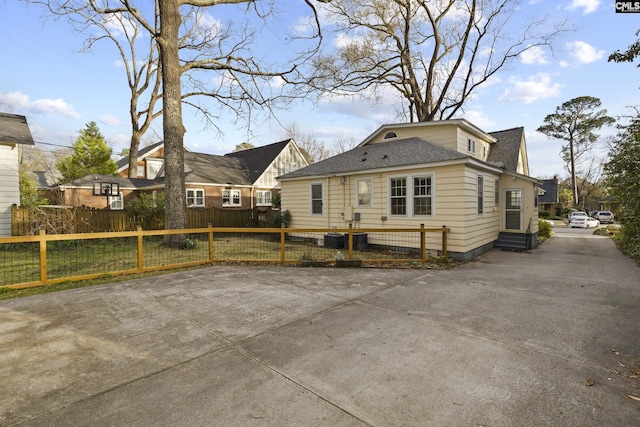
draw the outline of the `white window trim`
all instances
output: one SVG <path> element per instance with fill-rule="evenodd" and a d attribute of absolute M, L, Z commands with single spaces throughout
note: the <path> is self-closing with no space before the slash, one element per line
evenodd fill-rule
<path fill-rule="evenodd" d="M 494 206 L 496 206 L 496 207 L 500 205 L 500 181 L 499 179 L 495 179 L 494 182 Z"/>
<path fill-rule="evenodd" d="M 311 215 L 320 216 L 324 216 L 325 212 L 324 205 L 325 207 L 324 187 L 324 183 L 322 182 L 311 182 L 309 187 L 310 203 L 309 207 L 309 211 Z M 315 185 L 320 185 L 321 187 L 321 212 L 319 213 L 314 213 L 313 210 L 313 186 Z"/>
<path fill-rule="evenodd" d="M 204 189 L 200 188 L 187 188 L 186 190 L 186 194 L 187 206 L 190 207 L 205 207 L 205 193 Z M 188 201 L 189 197 L 189 192 L 193 192 L 193 196 L 191 197 L 194 201 L 194 203 L 189 205 Z M 197 203 L 199 199 L 201 199 L 201 203 Z M 198 193 L 201 193 L 201 196 L 198 195 Z"/>
<path fill-rule="evenodd" d="M 476 153 L 476 141 L 470 138 L 468 138 L 468 142 L 467 151 L 474 154 Z"/>
<path fill-rule="evenodd" d="M 374 199 L 373 190 L 373 178 L 360 178 L 356 180 L 356 184 L 355 188 L 356 192 L 355 199 L 356 197 L 355 205 L 360 208 L 372 208 Z M 359 183 L 366 181 L 369 183 L 369 192 L 370 202 L 367 204 L 361 204 L 359 196 Z"/>
<path fill-rule="evenodd" d="M 123 193 L 119 192 L 117 196 L 109 196 L 109 204 L 110 210 L 123 210 L 124 208 L 124 204 Z"/>
<path fill-rule="evenodd" d="M 222 192 L 222 206 L 225 207 L 241 207 L 242 205 L 242 198 L 241 190 L 239 189 L 223 189 Z M 225 203 L 224 198 L 225 200 L 225 192 L 229 192 L 229 202 Z M 237 194 L 238 203 L 233 202 L 236 197 L 234 197 L 234 194 Z"/>
<path fill-rule="evenodd" d="M 524 231 L 524 207 L 525 199 L 524 201 L 525 193 L 524 188 L 507 188 L 502 191 L 502 196 L 504 201 L 503 216 L 503 226 L 505 230 L 520 231 Z M 518 210 L 511 208 L 510 210 L 507 205 L 507 192 L 512 191 L 520 191 L 520 202 L 521 204 Z M 520 220 L 519 229 L 507 229 L 507 212 L 514 212 L 519 211 Z"/>
<path fill-rule="evenodd" d="M 256 205 L 259 206 L 271 206 L 272 204 L 271 199 L 272 201 L 272 192 L 269 190 L 256 190 Z M 265 195 L 269 194 L 268 201 L 265 200 Z"/>
<path fill-rule="evenodd" d="M 478 173 L 476 177 L 476 197 L 477 217 L 483 217 L 485 210 L 485 187 L 486 187 L 484 178 L 483 174 Z M 480 191 L 480 181 L 482 181 L 482 191 Z"/>
<path fill-rule="evenodd" d="M 399 175 L 389 176 L 387 182 L 387 216 L 395 218 L 415 218 L 436 219 L 436 172 L 429 172 L 427 173 L 419 173 L 408 175 Z M 431 215 L 414 215 L 414 178 L 431 178 Z M 391 203 L 391 179 L 406 179 L 407 185 L 406 189 L 407 189 L 406 197 L 407 201 L 406 206 L 406 214 L 392 214 Z"/>

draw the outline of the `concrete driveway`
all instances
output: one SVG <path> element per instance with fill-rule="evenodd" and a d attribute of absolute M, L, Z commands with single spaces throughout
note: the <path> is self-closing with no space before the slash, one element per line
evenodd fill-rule
<path fill-rule="evenodd" d="M 592 230 L 558 229 L 554 237 L 527 254 L 493 251 L 475 261 L 448 271 L 399 269 L 307 269 L 288 267 L 219 266 L 0 302 L 0 425 L 43 426 L 536 426 L 639 426 L 640 418 L 640 378 L 640 268 L 619 253 L 608 238 L 591 236 Z"/>

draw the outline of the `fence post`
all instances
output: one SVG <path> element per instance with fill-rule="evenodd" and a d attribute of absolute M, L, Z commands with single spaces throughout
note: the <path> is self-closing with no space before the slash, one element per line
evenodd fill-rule
<path fill-rule="evenodd" d="M 214 261 L 214 243 L 213 245 L 214 239 L 213 240 L 214 235 L 213 228 L 211 223 L 208 223 L 208 227 L 209 231 L 208 235 L 209 245 L 209 261 L 212 262 Z"/>
<path fill-rule="evenodd" d="M 348 258 L 349 260 L 353 259 L 353 235 L 352 230 L 353 224 L 349 223 L 348 238 Z"/>
<path fill-rule="evenodd" d="M 445 225 L 443 225 L 442 229 L 442 255 L 446 257 L 447 255 L 447 229 Z"/>
<path fill-rule="evenodd" d="M 46 230 L 39 230 L 39 248 L 40 254 L 39 258 L 40 264 L 40 281 L 43 285 L 47 283 L 47 249 Z"/>
<path fill-rule="evenodd" d="M 285 231 L 284 233 L 285 228 L 285 224 L 281 224 L 280 239 L 281 250 L 280 257 L 280 262 L 284 264 L 285 258 Z"/>
<path fill-rule="evenodd" d="M 424 229 L 424 224 L 420 224 L 420 249 L 421 259 L 422 261 L 426 261 L 426 233 Z"/>
<path fill-rule="evenodd" d="M 142 272 L 144 267 L 143 262 L 143 240 L 142 227 L 138 225 L 137 229 L 137 233 L 138 233 L 137 237 L 138 261 L 137 259 L 138 265 L 138 270 Z"/>

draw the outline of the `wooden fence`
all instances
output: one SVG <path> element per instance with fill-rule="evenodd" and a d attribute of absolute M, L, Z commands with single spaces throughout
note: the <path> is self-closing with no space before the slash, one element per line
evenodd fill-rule
<path fill-rule="evenodd" d="M 341 262 L 376 263 L 392 263 L 429 262 L 429 246 L 437 251 L 437 256 L 447 257 L 447 239 L 450 228 L 426 228 L 422 224 L 420 228 L 381 229 L 249 228 L 216 228 L 146 231 L 141 230 L 109 233 L 62 234 L 48 235 L 43 229 L 37 235 L 0 238 L 0 259 L 4 265 L 0 272 L 0 288 L 24 288 L 51 284 L 71 280 L 86 280 L 108 275 L 119 275 L 224 262 L 254 262 L 328 266 L 333 261 L 337 267 Z M 189 236 L 183 247 L 175 248 L 162 244 L 164 237 L 177 234 Z M 428 246 L 426 235 L 430 234 Z M 357 239 L 368 235 L 368 239 Z"/>
<path fill-rule="evenodd" d="M 55 206 L 37 207 L 20 207 L 14 204 L 12 208 L 12 236 L 36 235 L 43 229 L 48 234 L 63 234 L 134 231 L 145 223 L 143 218 L 137 217 L 123 210 L 109 210 L 86 207 L 59 207 Z M 269 225 L 271 214 L 271 208 L 264 209 L 234 210 L 211 208 L 207 209 L 187 209 L 188 228 L 205 228 L 210 225 L 216 227 L 263 227 Z M 163 220 L 159 220 L 156 227 L 144 227 L 148 229 L 164 229 Z"/>

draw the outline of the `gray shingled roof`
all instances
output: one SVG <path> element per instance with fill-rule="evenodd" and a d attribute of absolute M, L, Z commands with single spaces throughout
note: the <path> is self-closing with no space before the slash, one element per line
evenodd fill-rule
<path fill-rule="evenodd" d="M 5 113 L 0 113 L 0 143 L 35 145 L 25 116 Z"/>
<path fill-rule="evenodd" d="M 187 183 L 212 183 L 238 185 L 249 185 L 253 183 L 250 177 L 243 159 L 231 157 L 199 153 L 185 152 L 184 156 L 185 160 L 185 169 L 187 173 L 185 179 Z"/>
<path fill-rule="evenodd" d="M 291 140 L 290 138 L 282 141 L 263 146 L 226 154 L 225 157 L 230 157 L 242 160 L 244 164 L 248 178 L 251 182 L 255 182 L 282 151 Z"/>
<path fill-rule="evenodd" d="M 506 130 L 491 132 L 488 133 L 497 139 L 497 142 L 491 146 L 487 161 L 494 163 L 502 163 L 507 171 L 513 172 L 517 171 L 518 162 L 520 150 L 520 146 L 524 132 L 524 127 L 518 127 Z"/>
<path fill-rule="evenodd" d="M 455 151 L 416 137 L 362 146 L 313 164 L 309 166 L 284 175 L 280 179 L 286 179 L 347 173 L 376 169 L 425 164 L 447 161 L 467 159 L 468 155 Z"/>
<path fill-rule="evenodd" d="M 553 203 L 551 202 L 558 203 L 558 186 L 557 179 L 546 179 L 541 181 L 540 189 L 544 190 L 544 194 L 539 196 L 539 202 L 544 203 Z"/>

